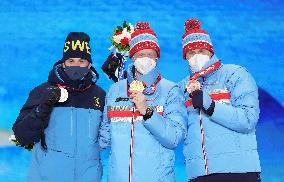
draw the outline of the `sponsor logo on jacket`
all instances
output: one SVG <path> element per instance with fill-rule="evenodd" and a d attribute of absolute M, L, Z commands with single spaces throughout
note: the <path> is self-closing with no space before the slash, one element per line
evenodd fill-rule
<path fill-rule="evenodd" d="M 132 120 L 132 119 L 136 122 L 141 121 L 143 120 L 143 116 L 140 113 L 135 107 L 131 106 L 108 106 L 107 109 L 107 115 L 110 121 L 113 122 L 131 122 Z M 157 106 L 149 106 L 154 108 L 158 114 L 163 115 L 164 110 L 163 106 L 159 106 L 161 105 Z"/>

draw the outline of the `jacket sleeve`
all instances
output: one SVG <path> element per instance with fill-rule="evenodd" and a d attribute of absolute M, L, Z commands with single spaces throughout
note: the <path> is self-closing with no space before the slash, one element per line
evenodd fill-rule
<path fill-rule="evenodd" d="M 211 120 L 223 126 L 240 133 L 249 133 L 255 131 L 255 127 L 258 121 L 259 115 L 259 106 L 258 93 L 258 89 L 254 80 L 250 74 L 248 73 L 246 69 L 242 68 L 238 68 L 230 77 L 227 81 L 228 86 L 231 94 L 231 105 L 215 102 L 215 106 L 213 115 L 211 116 Z"/>
<path fill-rule="evenodd" d="M 23 106 L 14 124 L 12 129 L 13 129 L 16 139 L 23 145 L 30 145 L 39 142 L 41 137 L 41 133 L 42 129 L 47 127 L 47 122 L 45 122 L 40 118 L 38 117 L 37 112 L 39 111 L 40 99 L 40 93 L 39 91 L 36 87 L 35 89 L 31 91 L 28 98 L 26 102 Z"/>
<path fill-rule="evenodd" d="M 181 91 L 178 86 L 174 86 L 170 91 L 164 107 L 164 112 L 163 116 L 159 115 L 155 110 L 152 117 L 143 122 L 145 127 L 163 146 L 170 149 L 174 149 L 178 144 L 184 138 L 186 130 L 186 115 L 187 111 L 184 105 L 184 98 Z"/>
<path fill-rule="evenodd" d="M 105 148 L 109 147 L 111 143 L 110 132 L 110 125 L 109 120 L 107 116 L 107 111 L 108 99 L 110 94 L 110 90 L 107 94 L 107 96 L 105 98 L 105 103 L 103 113 L 103 118 L 100 126 L 99 133 L 99 143 L 100 147 L 104 149 Z"/>

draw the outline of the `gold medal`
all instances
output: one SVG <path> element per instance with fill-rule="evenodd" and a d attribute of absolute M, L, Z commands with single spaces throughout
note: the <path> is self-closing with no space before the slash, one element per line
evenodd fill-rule
<path fill-rule="evenodd" d="M 186 89 L 188 93 L 192 93 L 193 91 L 201 89 L 200 88 L 200 83 L 196 80 L 189 80 L 186 86 Z"/>
<path fill-rule="evenodd" d="M 136 91 L 143 92 L 145 88 L 143 82 L 141 81 L 135 80 L 130 84 L 129 89 L 130 93 L 132 91 Z"/>

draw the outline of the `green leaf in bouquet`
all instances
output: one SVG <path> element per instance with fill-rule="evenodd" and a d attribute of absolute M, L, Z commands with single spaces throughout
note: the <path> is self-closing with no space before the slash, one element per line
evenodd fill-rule
<path fill-rule="evenodd" d="M 126 28 L 128 26 L 125 20 L 123 23 L 123 27 Z"/>
<path fill-rule="evenodd" d="M 118 26 L 117 29 L 120 33 L 121 32 L 123 31 L 123 28 L 120 26 Z"/>
<path fill-rule="evenodd" d="M 113 37 L 110 37 L 110 41 L 112 42 L 112 45 L 114 41 Z"/>

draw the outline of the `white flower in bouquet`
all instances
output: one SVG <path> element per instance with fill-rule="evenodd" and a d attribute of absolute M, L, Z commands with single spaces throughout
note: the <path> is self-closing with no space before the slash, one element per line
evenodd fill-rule
<path fill-rule="evenodd" d="M 129 41 L 131 38 L 131 32 L 129 32 L 128 33 L 127 28 L 124 28 L 122 32 L 123 38 L 126 37 Z"/>
<path fill-rule="evenodd" d="M 123 37 L 123 35 L 121 34 L 117 35 L 114 35 L 113 37 L 113 41 L 117 43 L 118 45 Z"/>
<path fill-rule="evenodd" d="M 129 22 L 130 31 L 131 35 L 134 31 L 134 26 L 130 23 Z"/>

